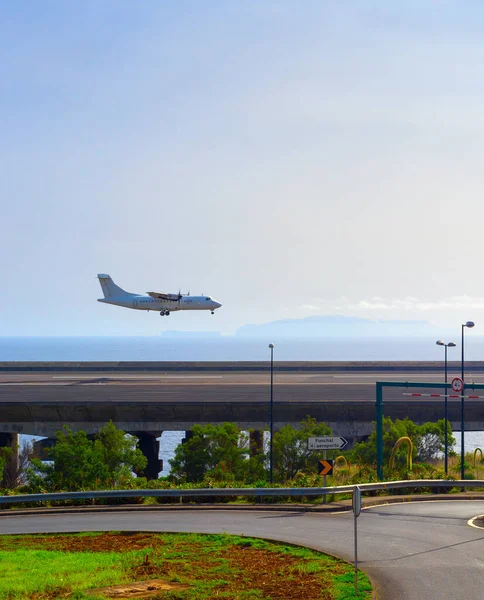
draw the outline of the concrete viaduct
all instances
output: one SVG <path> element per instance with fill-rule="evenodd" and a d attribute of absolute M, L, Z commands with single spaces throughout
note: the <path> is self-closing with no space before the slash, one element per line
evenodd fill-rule
<path fill-rule="evenodd" d="M 180 363 L 176 362 L 136 362 L 30 363 L 0 362 L 0 446 L 7 445 L 17 433 L 44 436 L 43 446 L 51 444 L 57 430 L 67 423 L 74 431 L 81 429 L 92 435 L 109 420 L 127 432 L 137 436 L 148 461 L 145 476 L 157 477 L 161 467 L 158 458 L 157 438 L 166 430 L 189 430 L 195 423 L 236 422 L 241 429 L 251 429 L 255 440 L 261 440 L 260 432 L 269 426 L 270 381 L 268 364 L 257 362 Z M 375 381 L 435 382 L 435 388 L 422 389 L 422 393 L 442 393 L 443 364 L 435 362 L 296 362 L 279 362 L 274 367 L 274 429 L 288 423 L 296 427 L 307 414 L 331 426 L 334 434 L 343 436 L 353 442 L 366 437 L 372 432 L 375 419 Z M 384 396 L 384 415 L 401 419 L 407 417 L 418 423 L 443 419 L 443 398 L 404 396 L 405 388 L 387 389 Z M 484 430 L 484 398 L 466 401 L 466 430 Z M 466 383 L 484 383 L 484 363 L 470 362 L 466 364 Z M 449 402 L 449 418 L 455 431 L 460 429 L 460 400 Z M 449 379 L 460 374 L 460 363 L 450 362 Z"/>

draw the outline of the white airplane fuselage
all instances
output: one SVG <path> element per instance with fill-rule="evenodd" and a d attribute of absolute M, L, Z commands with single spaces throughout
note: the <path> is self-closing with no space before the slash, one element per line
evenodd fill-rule
<path fill-rule="evenodd" d="M 187 310 L 209 310 L 213 314 L 215 310 L 221 307 L 221 304 L 209 296 L 194 296 L 179 294 L 173 294 L 150 292 L 146 295 L 127 292 L 115 284 L 109 275 L 101 274 L 98 277 L 105 297 L 98 299 L 98 302 L 115 305 L 136 310 L 157 311 L 162 315 L 168 315 L 172 312 Z"/>
<path fill-rule="evenodd" d="M 128 296 L 105 298 L 97 299 L 102 303 L 111 304 L 137 310 L 159 311 L 166 311 L 173 312 L 183 310 L 209 310 L 213 311 L 222 305 L 209 297 L 201 296 L 183 296 L 178 300 L 163 300 L 151 298 L 150 296 L 133 294 Z"/>

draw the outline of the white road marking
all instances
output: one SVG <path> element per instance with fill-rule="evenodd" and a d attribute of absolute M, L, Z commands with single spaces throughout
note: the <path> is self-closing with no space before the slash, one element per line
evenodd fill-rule
<path fill-rule="evenodd" d="M 95 374 L 88 376 L 84 375 L 80 376 L 52 376 L 52 379 L 77 380 L 82 379 L 106 379 L 129 380 L 136 380 L 143 379 L 148 380 L 171 379 L 169 378 L 186 379 L 222 379 L 224 376 L 210 375 L 199 375 L 201 376 L 193 375 L 188 376 L 186 375 L 168 375 L 146 376 L 124 376 Z"/>
<path fill-rule="evenodd" d="M 467 521 L 467 525 L 468 525 L 477 529 L 484 529 L 484 527 L 480 526 L 475 524 L 474 521 L 478 519 L 482 519 L 484 516 L 484 515 L 479 515 Z"/>

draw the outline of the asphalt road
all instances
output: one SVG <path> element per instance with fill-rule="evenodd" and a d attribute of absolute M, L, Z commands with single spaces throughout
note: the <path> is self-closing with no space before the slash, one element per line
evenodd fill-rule
<path fill-rule="evenodd" d="M 106 385 L 157 385 L 161 384 L 174 386 L 191 384 L 196 385 L 251 385 L 268 384 L 269 378 L 269 372 L 231 372 L 215 371 L 207 373 L 185 371 L 178 373 L 169 372 L 165 373 L 95 372 L 90 373 L 40 372 L 0 372 L 0 385 L 30 385 L 34 386 L 49 385 L 64 386 L 101 384 Z M 282 385 L 293 384 L 304 385 L 321 384 L 339 386 L 343 385 L 374 386 L 376 381 L 443 382 L 443 371 L 437 371 L 429 373 L 399 372 L 350 373 L 280 372 L 274 372 L 274 385 Z M 467 383 L 484 383 L 484 373 L 467 374 Z M 453 376 L 449 375 L 449 382 Z"/>
<path fill-rule="evenodd" d="M 170 403 L 175 402 L 267 402 L 268 387 L 270 383 L 269 374 L 261 372 L 215 372 L 205 373 L 184 371 L 179 373 L 81 373 L 44 372 L 36 373 L 0 372 L 0 403 L 27 403 L 138 402 Z M 435 388 L 409 391 L 436 392 L 441 393 L 438 383 L 442 381 L 442 373 L 354 373 L 276 372 L 274 376 L 274 397 L 276 402 L 304 401 L 309 402 L 375 402 L 375 381 L 436 382 Z M 409 402 L 409 398 L 403 395 L 405 388 L 385 388 L 385 401 Z M 468 375 L 468 383 L 484 383 L 484 374 Z M 443 402 L 440 398 L 425 397 L 425 402 Z"/>
<path fill-rule="evenodd" d="M 445 501 L 386 505 L 363 510 L 358 520 L 358 543 L 359 565 L 376 581 L 380 600 L 482 600 L 484 596 L 484 531 L 470 527 L 466 522 L 473 517 L 484 513 L 484 501 Z M 348 560 L 353 560 L 354 536 L 354 519 L 352 514 L 327 514 L 248 511 L 171 511 L 148 512 L 40 515 L 30 516 L 0 515 L 0 534 L 118 530 L 184 532 L 224 532 L 256 536 L 301 544 L 339 555 Z"/>

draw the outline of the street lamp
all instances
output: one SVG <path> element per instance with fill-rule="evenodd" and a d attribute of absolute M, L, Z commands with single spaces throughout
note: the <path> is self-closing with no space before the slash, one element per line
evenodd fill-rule
<path fill-rule="evenodd" d="M 269 346 L 271 352 L 271 356 L 270 379 L 270 483 L 273 484 L 273 363 L 274 345 L 272 342 Z"/>
<path fill-rule="evenodd" d="M 444 435 L 444 466 L 445 474 L 448 475 L 448 428 L 447 424 L 448 418 L 448 404 L 447 381 L 447 348 L 457 346 L 453 341 L 446 343 L 439 339 L 436 343 L 437 345 L 445 347 L 445 367 L 444 365 L 445 381 L 444 396 L 445 400 L 444 405 L 444 428 L 445 426 Z"/>
<path fill-rule="evenodd" d="M 476 325 L 472 321 L 468 321 L 461 326 L 461 378 L 464 383 L 461 399 L 461 479 L 464 480 L 464 455 L 465 457 L 464 448 L 464 395 L 465 391 L 464 370 L 464 328 L 472 328 Z"/>

